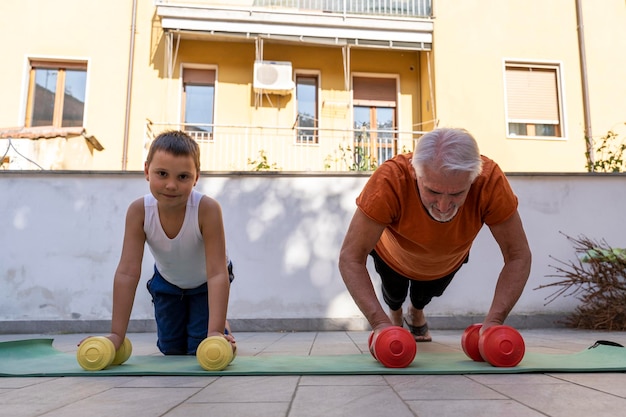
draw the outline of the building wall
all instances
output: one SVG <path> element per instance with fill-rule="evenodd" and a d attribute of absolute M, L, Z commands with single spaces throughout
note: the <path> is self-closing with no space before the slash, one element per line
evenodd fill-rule
<path fill-rule="evenodd" d="M 434 125 L 467 127 L 478 138 L 482 152 L 499 161 L 507 172 L 585 172 L 584 124 L 575 0 L 514 0 L 503 2 L 488 0 L 434 0 L 435 21 L 433 52 L 392 51 L 351 48 L 351 73 L 398 74 L 400 82 L 398 113 L 399 128 L 406 131 L 431 129 Z M 126 153 L 127 170 L 141 170 L 145 154 L 147 121 L 177 123 L 181 117 L 181 95 L 180 68 L 182 63 L 212 65 L 218 68 L 216 124 L 275 124 L 291 126 L 295 118 L 293 96 L 264 98 L 258 103 L 252 90 L 252 64 L 256 55 L 254 42 L 214 42 L 185 40 L 181 42 L 171 80 L 166 71 L 166 42 L 151 0 L 137 0 L 136 30 L 132 33 L 132 2 L 113 0 L 104 4 L 74 0 L 45 1 L 37 0 L 6 0 L 0 3 L 0 32 L 9 40 L 3 44 L 3 70 L 0 79 L 0 128 L 23 126 L 26 102 L 28 58 L 84 59 L 88 61 L 87 101 L 84 127 L 105 147 L 103 151 L 92 150 L 83 139 L 68 141 L 60 140 L 32 153 L 49 152 L 58 160 L 52 169 L 120 170 Z M 582 0 L 588 68 L 593 135 L 598 138 L 611 128 L 625 135 L 626 77 L 626 6 L 622 0 L 604 0 L 601 8 L 589 0 Z M 503 61 L 507 59 L 556 62 L 562 64 L 565 138 L 561 140 L 512 139 L 506 137 Z M 294 69 L 319 70 L 321 75 L 321 101 L 349 102 L 351 94 L 345 90 L 341 49 L 265 42 L 264 59 L 292 61 Z M 321 106 L 321 126 L 333 128 L 350 126 L 351 109 Z M 125 146 L 126 90 L 128 79 L 129 50 L 134 39 L 134 48 L 129 128 Z M 27 150 L 40 145 L 21 139 L 17 146 Z M 8 143 L 0 138 L 0 151 Z"/>
<path fill-rule="evenodd" d="M 134 130 L 139 136 L 147 118 L 157 123 L 170 123 L 179 121 L 181 117 L 181 105 L 180 100 L 182 85 L 180 77 L 182 66 L 201 66 L 217 69 L 215 124 L 228 126 L 241 125 L 288 128 L 294 125 L 296 114 L 295 93 L 284 95 L 257 96 L 253 90 L 253 64 L 257 57 L 254 42 L 215 41 L 211 42 L 182 40 L 178 51 L 172 79 L 153 77 L 149 72 L 140 77 L 141 69 L 136 73 L 136 91 L 151 91 L 151 93 L 139 93 L 136 101 L 149 96 L 149 102 L 138 108 L 147 116 L 134 118 Z M 351 92 L 345 89 L 342 52 L 340 48 L 305 45 L 296 46 L 265 42 L 262 55 L 258 59 L 291 62 L 294 71 L 317 71 L 320 75 L 320 129 L 352 129 L 351 114 L 348 106 L 351 100 Z M 397 75 L 399 79 L 398 129 L 409 132 L 415 130 L 414 126 L 421 118 L 419 102 L 420 79 L 419 72 L 419 56 L 418 52 L 351 49 L 351 72 L 363 75 Z M 134 142 L 129 169 L 139 169 L 144 159 Z M 409 150 L 412 146 L 412 137 L 405 137 L 402 142 Z M 160 65 L 160 59 L 154 59 L 155 68 Z M 329 101 L 340 105 L 327 105 Z"/>
<path fill-rule="evenodd" d="M 348 293 L 339 274 L 337 263 L 340 247 L 355 207 L 355 199 L 367 179 L 368 175 L 318 176 L 279 176 L 253 173 L 246 175 L 203 175 L 196 188 L 217 199 L 222 206 L 228 250 L 234 262 L 236 278 L 232 285 L 229 318 L 241 322 L 283 321 L 281 330 L 289 330 L 288 320 L 317 323 L 331 321 L 349 327 L 363 318 Z M 81 323 L 106 322 L 111 316 L 113 274 L 120 256 L 125 213 L 130 202 L 149 191 L 142 173 L 107 174 L 89 173 L 6 173 L 0 174 L 0 195 L 11 197 L 0 199 L 0 209 L 5 223 L 0 238 L 0 330 L 26 322 L 62 321 L 66 332 Z M 605 240 L 614 247 L 626 247 L 623 228 L 618 227 L 626 201 L 625 175 L 513 175 L 508 177 L 519 198 L 519 208 L 533 254 L 533 267 L 525 291 L 512 313 L 513 317 L 554 317 L 574 310 L 577 304 L 576 297 L 564 297 L 546 305 L 551 289 L 535 290 L 538 286 L 552 282 L 556 260 L 574 260 L 576 255 L 564 234 Z M 488 229 L 482 229 L 472 249 L 469 263 L 463 267 L 443 297 L 435 299 L 427 308 L 428 319 L 440 326 L 449 326 L 486 314 L 503 259 Z M 132 316 L 133 321 L 153 321 L 152 305 L 144 285 L 151 275 L 152 263 L 150 253 L 146 249 L 141 279 Z M 378 292 L 378 278 L 370 263 L 370 271 Z M 603 207 L 601 216 L 596 212 L 599 205 Z"/>
<path fill-rule="evenodd" d="M 436 0 L 434 4 L 435 23 L 434 44 L 436 83 L 437 116 L 442 126 L 460 126 L 468 128 L 477 138 L 484 153 L 501 162 L 504 169 L 510 172 L 568 172 L 585 171 L 585 156 L 584 119 L 576 17 L 576 2 L 572 0 L 538 1 L 516 0 L 507 1 L 473 0 L 458 2 L 451 0 Z M 626 77 L 626 24 L 626 4 L 620 0 L 610 0 L 600 4 L 583 0 L 584 27 L 593 132 L 594 137 L 604 135 L 608 129 L 626 122 L 626 97 L 622 80 Z M 561 63 L 562 67 L 564 105 L 565 135 L 563 140 L 512 139 L 506 137 L 506 127 L 503 60 L 514 60 Z"/>
<path fill-rule="evenodd" d="M 122 139 L 123 133 L 132 3 L 122 0 L 112 0 L 102 4 L 77 0 L 65 0 L 52 2 L 33 0 L 8 0 L 0 3 L 0 31 L 3 35 L 2 57 L 3 65 L 0 87 L 2 99 L 0 103 L 0 128 L 24 126 L 24 122 L 28 87 L 28 58 L 63 59 L 78 59 L 88 61 L 85 119 L 85 124 L 88 134 L 96 136 L 106 149 L 102 152 L 93 151 L 93 158 L 87 158 L 81 169 L 121 169 Z M 86 153 L 87 145 L 83 139 L 81 152 Z M 68 153 L 72 153 L 73 149 L 63 149 Z M 70 164 L 71 170 L 77 168 Z"/>
<path fill-rule="evenodd" d="M 626 2 L 619 0 L 609 0 L 602 3 L 600 8 L 597 3 L 587 1 L 583 2 L 583 7 L 587 64 L 587 70 L 589 74 L 590 98 L 593 136 L 598 137 L 606 134 L 608 130 L 614 130 L 620 134 L 622 138 L 626 137 L 626 71 Z"/>

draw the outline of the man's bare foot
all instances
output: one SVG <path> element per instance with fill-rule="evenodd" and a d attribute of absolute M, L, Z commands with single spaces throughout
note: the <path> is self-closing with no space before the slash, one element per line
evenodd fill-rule
<path fill-rule="evenodd" d="M 391 321 L 393 325 L 402 327 L 403 325 L 403 312 L 401 307 L 400 309 L 396 310 L 390 310 L 389 315 Z"/>

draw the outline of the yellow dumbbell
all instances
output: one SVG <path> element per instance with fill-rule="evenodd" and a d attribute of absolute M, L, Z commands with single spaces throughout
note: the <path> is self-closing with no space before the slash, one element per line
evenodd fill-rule
<path fill-rule="evenodd" d="M 123 343 L 120 347 L 116 352 L 115 356 L 111 364 L 114 365 L 120 365 L 127 361 L 130 357 L 132 353 L 132 345 L 129 339 L 125 338 Z"/>
<path fill-rule="evenodd" d="M 88 338 L 81 343 L 77 352 L 77 361 L 82 368 L 89 371 L 96 371 L 104 369 L 110 365 L 118 365 L 126 361 L 130 356 L 132 352 L 132 346 L 129 340 L 125 338 L 124 342 L 117 353 L 112 342 L 107 338 L 103 336 L 95 336 Z"/>
<path fill-rule="evenodd" d="M 196 354 L 197 359 L 200 365 L 204 370 L 211 371 L 220 371 L 226 368 L 231 363 L 235 356 L 235 353 L 231 343 L 221 336 L 211 336 L 203 340 L 198 347 Z"/>

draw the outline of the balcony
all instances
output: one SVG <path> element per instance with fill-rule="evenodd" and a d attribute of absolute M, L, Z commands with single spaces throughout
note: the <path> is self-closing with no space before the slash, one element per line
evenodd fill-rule
<path fill-rule="evenodd" d="M 345 15 L 352 14 L 397 16 L 414 17 L 430 17 L 431 11 L 432 0 L 336 0 L 332 1 L 316 0 L 254 0 L 254 6 L 265 7 L 287 7 L 300 9 L 320 11 L 326 13 L 336 13 Z"/>
<path fill-rule="evenodd" d="M 184 130 L 199 143 L 201 155 L 201 170 L 206 171 L 224 172 L 230 171 L 325 172 L 329 173 L 361 171 L 373 171 L 381 163 L 397 154 L 413 151 L 416 140 L 427 132 L 423 131 L 406 132 L 390 129 L 373 130 L 369 129 L 325 129 L 309 128 L 305 129 L 278 127 L 157 123 L 148 122 L 145 127 L 144 150 L 144 158 L 153 139 L 162 132 L 168 130 Z"/>
<path fill-rule="evenodd" d="M 384 48 L 408 50 L 432 50 L 433 21 L 431 17 L 431 0 L 374 0 L 366 1 L 344 0 L 264 0 L 234 1 L 230 2 L 205 0 L 155 0 L 156 12 L 166 33 L 174 34 L 182 39 L 209 40 L 229 38 L 244 41 L 259 39 L 302 44 L 322 44 L 328 46 L 347 46 L 367 48 Z"/>
<path fill-rule="evenodd" d="M 259 0 L 222 2 L 213 0 L 155 0 L 156 5 L 189 5 L 204 6 L 227 5 L 231 7 L 251 8 L 292 9 L 308 13 L 312 12 L 344 15 L 344 16 L 357 14 L 366 15 L 389 16 L 400 16 L 412 18 L 429 18 L 432 13 L 432 0 Z"/>

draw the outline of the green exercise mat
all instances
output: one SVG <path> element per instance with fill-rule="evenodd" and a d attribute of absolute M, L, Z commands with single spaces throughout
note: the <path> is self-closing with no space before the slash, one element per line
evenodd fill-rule
<path fill-rule="evenodd" d="M 626 348 L 600 342 L 581 352 L 570 354 L 547 354 L 528 352 L 518 366 L 511 368 L 497 368 L 483 362 L 474 362 L 461 353 L 446 353 L 419 352 L 410 367 L 397 369 L 385 368 L 369 354 L 310 356 L 277 355 L 271 356 L 251 356 L 239 355 L 225 370 L 212 372 L 203 370 L 194 356 L 132 356 L 124 364 L 99 371 L 85 371 L 78 365 L 75 354 L 61 352 L 52 346 L 53 339 L 30 339 L 0 343 L 0 376 L 9 377 L 28 376 L 188 376 L 217 375 L 221 376 L 236 375 L 241 376 L 264 375 L 336 375 L 395 374 L 477 374 L 551 372 L 591 372 L 626 371 Z"/>

